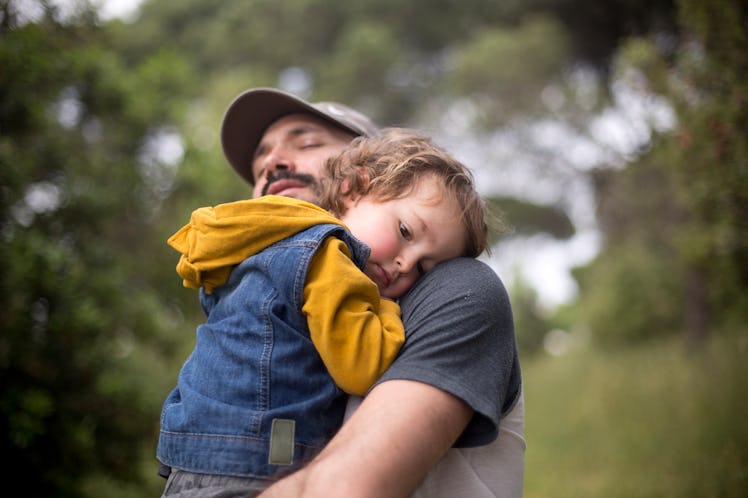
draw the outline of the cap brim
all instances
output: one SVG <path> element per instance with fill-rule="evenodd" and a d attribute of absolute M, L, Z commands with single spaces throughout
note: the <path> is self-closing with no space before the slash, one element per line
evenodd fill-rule
<path fill-rule="evenodd" d="M 221 129 L 221 141 L 224 154 L 231 165 L 248 183 L 254 184 L 252 172 L 252 161 L 254 152 L 265 130 L 274 122 L 284 116 L 291 114 L 304 113 L 316 116 L 356 135 L 361 135 L 361 131 L 350 127 L 315 108 L 312 104 L 285 92 L 270 88 L 255 88 L 247 91 L 238 96 L 230 105 L 224 116 Z"/>

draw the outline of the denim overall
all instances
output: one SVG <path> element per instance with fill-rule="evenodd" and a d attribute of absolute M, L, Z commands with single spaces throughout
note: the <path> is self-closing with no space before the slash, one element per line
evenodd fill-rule
<path fill-rule="evenodd" d="M 272 245 L 233 268 L 227 282 L 209 295 L 200 290 L 201 302 L 208 320 L 197 328 L 196 346 L 180 372 L 177 386 L 166 399 L 162 412 L 157 457 L 163 464 L 191 472 L 249 477 L 276 478 L 295 470 L 318 453 L 342 424 L 347 397 L 333 382 L 311 340 L 305 317 L 302 312 L 303 292 L 310 261 L 323 240 L 332 235 L 344 241 L 351 250 L 355 264 L 363 270 L 370 249 L 338 225 L 322 223 Z"/>

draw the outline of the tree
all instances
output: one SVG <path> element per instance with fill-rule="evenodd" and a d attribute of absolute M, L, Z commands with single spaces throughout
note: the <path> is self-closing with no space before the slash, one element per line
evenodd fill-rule
<path fill-rule="evenodd" d="M 160 196 L 147 172 L 146 145 L 155 132 L 177 117 L 175 103 L 168 95 L 179 94 L 186 71 L 182 63 L 167 54 L 157 54 L 135 67 L 127 67 L 116 53 L 107 50 L 93 11 L 84 10 L 66 14 L 40 2 L 38 19 L 25 19 L 14 2 L 4 2 L 0 42 L 0 204 L 0 253 L 5 265 L 0 280 L 3 333 L 0 339 L 0 425 L 2 429 L 5 472 L 10 485 L 35 496 L 110 495 L 131 487 L 142 490 L 143 480 L 133 466 L 154 445 L 158 407 L 170 378 L 162 365 L 173 343 L 169 335 L 179 321 L 177 315 L 153 288 L 148 271 L 143 271 L 154 230 L 147 222 Z M 108 480 L 120 485 L 102 488 Z"/>
<path fill-rule="evenodd" d="M 683 330 L 690 343 L 698 343 L 712 330 L 746 322 L 747 303 L 744 290 L 748 284 L 748 211 L 748 140 L 745 135 L 748 87 L 748 65 L 744 56 L 748 47 L 748 36 L 745 31 L 748 13 L 743 3 L 731 0 L 708 4 L 684 0 L 678 3 L 683 34 L 674 52 L 664 52 L 648 39 L 633 39 L 623 46 L 618 55 L 617 74 L 643 75 L 648 93 L 664 95 L 675 109 L 679 122 L 675 131 L 655 139 L 650 150 L 625 169 L 598 176 L 599 216 L 607 244 L 595 263 L 579 272 L 583 292 L 579 310 L 597 325 L 598 332 L 620 333 L 622 337 L 650 337 L 658 332 Z M 605 317 L 630 317 L 612 324 Z"/>

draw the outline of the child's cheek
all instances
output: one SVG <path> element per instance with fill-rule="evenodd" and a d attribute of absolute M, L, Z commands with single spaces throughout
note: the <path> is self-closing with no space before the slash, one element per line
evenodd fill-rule
<path fill-rule="evenodd" d="M 400 297 L 407 293 L 417 280 L 418 276 L 413 273 L 406 276 L 402 276 L 397 283 L 398 285 L 398 293 Z"/>

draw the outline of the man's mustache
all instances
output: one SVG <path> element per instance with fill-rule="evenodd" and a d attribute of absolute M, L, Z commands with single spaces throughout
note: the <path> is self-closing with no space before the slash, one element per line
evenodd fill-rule
<path fill-rule="evenodd" d="M 267 181 L 261 192 L 262 195 L 266 195 L 269 188 L 275 182 L 282 180 L 295 180 L 311 186 L 316 187 L 317 183 L 316 179 L 314 176 L 307 174 L 301 174 L 286 172 L 274 173 L 276 174 L 270 173 L 267 177 Z"/>

